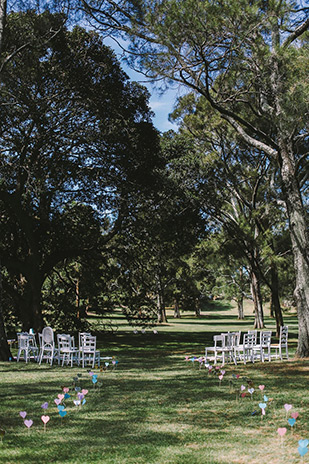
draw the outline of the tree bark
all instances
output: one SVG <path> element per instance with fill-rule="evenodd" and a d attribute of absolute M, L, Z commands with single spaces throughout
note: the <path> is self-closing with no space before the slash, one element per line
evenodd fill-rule
<path fill-rule="evenodd" d="M 261 293 L 260 288 L 260 283 L 258 275 L 256 271 L 252 269 L 251 272 L 251 290 L 254 306 L 255 319 L 254 328 L 256 329 L 260 329 L 264 328 L 264 320 L 263 309 Z"/>
<path fill-rule="evenodd" d="M 295 163 L 292 148 L 289 143 L 283 141 L 281 144 L 280 157 L 282 188 L 285 198 L 289 220 L 289 227 L 293 252 L 296 283 L 294 294 L 297 306 L 299 330 L 297 354 L 298 357 L 309 357 L 309 235 L 306 220 L 306 215 L 299 188 L 296 175 Z"/>
<path fill-rule="evenodd" d="M 174 318 L 181 318 L 180 312 L 179 303 L 178 299 L 175 298 L 174 303 Z"/>
<path fill-rule="evenodd" d="M 34 273 L 26 282 L 25 287 L 23 292 L 25 297 L 23 302 L 24 306 L 20 311 L 20 317 L 22 324 L 22 330 L 27 332 L 31 328 L 38 332 L 42 330 L 43 326 L 43 321 L 41 303 L 42 282 L 41 278 Z"/>
<path fill-rule="evenodd" d="M 196 317 L 200 317 L 201 315 L 201 310 L 199 302 L 199 298 L 195 298 L 195 303 L 194 301 L 195 307 L 195 315 Z"/>
<path fill-rule="evenodd" d="M 0 263 L 0 361 L 8 361 L 13 358 L 7 341 L 7 337 L 5 329 L 4 322 L 2 306 L 2 269 L 1 260 Z"/>
<path fill-rule="evenodd" d="M 271 267 L 271 312 L 275 315 L 276 321 L 276 336 L 279 337 L 280 333 L 280 327 L 284 325 L 282 312 L 280 303 L 279 292 L 279 281 L 277 269 L 274 263 Z"/>
<path fill-rule="evenodd" d="M 157 306 L 158 322 L 161 323 L 165 323 L 169 322 L 167 320 L 165 307 L 164 300 L 161 294 L 158 293 L 157 298 Z"/>
<path fill-rule="evenodd" d="M 7 8 L 7 0 L 0 0 L 0 53 L 2 52 L 2 48 L 4 37 L 4 33 L 6 20 Z"/>
<path fill-rule="evenodd" d="M 161 323 L 166 323 L 167 321 L 166 313 L 165 308 L 165 301 L 164 296 L 162 283 L 159 274 L 156 275 L 157 289 L 157 308 L 158 322 Z"/>
<path fill-rule="evenodd" d="M 236 301 L 237 301 L 238 314 L 238 318 L 239 320 L 243 320 L 245 319 L 244 315 L 243 300 L 243 296 L 239 296 L 241 297 L 238 297 Z"/>

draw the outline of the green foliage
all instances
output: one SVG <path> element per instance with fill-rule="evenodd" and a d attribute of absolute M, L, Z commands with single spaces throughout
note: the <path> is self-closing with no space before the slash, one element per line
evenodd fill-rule
<path fill-rule="evenodd" d="M 155 181 L 154 168 L 161 164 L 158 135 L 151 122 L 147 101 L 149 93 L 139 85 L 130 82 L 120 67 L 111 49 L 105 46 L 98 35 L 78 27 L 70 31 L 65 28 L 63 16 L 45 12 L 39 16 L 29 11 L 23 13 L 12 13 L 8 17 L 2 60 L 11 56 L 2 70 L 0 86 L 0 149 L 2 154 L 0 164 L 0 200 L 2 244 L 0 248 L 2 263 L 10 274 L 13 293 L 19 280 L 24 284 L 18 286 L 24 298 L 17 305 L 15 311 L 25 327 L 41 324 L 40 317 L 41 288 L 45 280 L 63 260 L 88 256 L 101 250 L 118 231 L 123 215 L 133 207 L 136 196 L 141 197 L 154 187 Z M 23 47 L 23 53 L 14 53 L 19 47 Z"/>

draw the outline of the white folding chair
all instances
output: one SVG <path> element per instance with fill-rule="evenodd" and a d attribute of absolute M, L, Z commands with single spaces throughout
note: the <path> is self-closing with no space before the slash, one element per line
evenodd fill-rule
<path fill-rule="evenodd" d="M 276 359 L 280 359 L 283 360 L 283 356 L 285 355 L 287 359 L 289 359 L 288 350 L 288 326 L 281 326 L 280 329 L 279 341 L 278 344 L 274 344 L 270 345 L 270 350 L 275 350 L 275 354 L 271 354 L 271 358 L 272 357 Z"/>
<path fill-rule="evenodd" d="M 44 359 L 52 365 L 55 356 L 58 360 L 58 351 L 55 346 L 53 329 L 50 327 L 46 327 L 42 329 L 42 334 L 39 335 L 40 345 L 39 363 L 40 365 L 43 359 Z"/>
<path fill-rule="evenodd" d="M 96 337 L 88 334 L 84 334 L 80 336 L 79 358 L 79 362 L 81 361 L 83 369 L 87 364 L 91 364 L 92 368 L 94 368 L 96 362 L 100 367 L 100 352 L 96 350 Z"/>

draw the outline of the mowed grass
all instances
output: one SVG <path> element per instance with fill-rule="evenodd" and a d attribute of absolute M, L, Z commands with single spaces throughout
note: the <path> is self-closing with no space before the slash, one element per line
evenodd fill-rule
<path fill-rule="evenodd" d="M 228 365 L 221 386 L 217 376 L 199 368 L 199 362 L 185 361 L 185 355 L 203 356 L 205 344 L 210 344 L 214 334 L 222 331 L 253 328 L 252 306 L 247 304 L 245 321 L 238 321 L 233 307 L 220 302 L 208 306 L 199 319 L 186 312 L 180 320 L 174 320 L 170 313 L 168 323 L 158 328 L 158 335 L 151 332 L 134 334 L 120 314 L 115 316 L 119 323 L 118 332 L 101 335 L 99 343 L 101 354 L 115 356 L 119 363 L 116 369 L 102 372 L 95 370 L 100 386 L 94 386 L 86 369 L 19 363 L 0 363 L 1 376 L 0 393 L 0 428 L 6 432 L 0 447 L 0 462 L 9 464 L 50 463 L 162 464 L 269 463 L 288 463 L 309 462 L 309 453 L 302 459 L 298 452 L 298 440 L 309 438 L 308 360 L 293 360 L 297 338 L 297 319 L 292 313 L 284 318 L 290 329 L 290 360 L 240 365 Z M 64 386 L 69 387 L 71 396 L 66 402 L 67 415 L 61 419 L 54 401 Z M 89 390 L 84 406 L 78 407 L 72 403 L 76 396 L 72 379 L 81 373 L 79 387 Z M 284 403 L 293 404 L 292 410 L 300 413 L 293 429 L 288 425 Z M 252 397 L 239 398 L 240 385 L 248 386 L 248 379 L 252 379 L 255 389 Z M 269 399 L 264 419 L 258 406 L 263 397 L 258 385 L 265 385 L 264 392 Z M 27 419 L 33 419 L 33 426 L 28 430 L 19 415 L 19 411 L 27 411 Z M 287 427 L 287 432 L 281 441 L 277 433 L 278 427 Z M 50 415 L 45 432 L 41 415 Z M 266 325 L 274 330 L 274 321 L 266 317 Z M 46 401 L 50 404 L 46 411 L 40 407 Z M 236 381 L 233 374 L 241 376 Z"/>

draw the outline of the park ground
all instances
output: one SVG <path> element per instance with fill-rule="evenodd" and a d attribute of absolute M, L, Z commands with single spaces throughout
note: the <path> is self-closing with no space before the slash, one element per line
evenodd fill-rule
<path fill-rule="evenodd" d="M 309 462 L 309 453 L 301 458 L 297 441 L 309 438 L 308 360 L 294 359 L 297 342 L 297 319 L 294 313 L 285 313 L 285 324 L 289 326 L 290 360 L 225 366 L 223 379 L 219 381 L 218 370 L 215 375 L 192 359 L 203 355 L 205 346 L 210 345 L 214 334 L 229 330 L 246 330 L 253 327 L 252 307 L 248 302 L 245 308 L 245 321 L 238 321 L 234 306 L 217 300 L 205 307 L 200 318 L 193 317 L 191 313 L 183 313 L 181 319 L 175 320 L 169 311 L 167 324 L 157 327 L 157 334 L 151 329 L 136 334 L 119 313 L 103 320 L 95 316 L 91 318 L 94 330 L 102 324 L 118 323 L 118 330 L 100 334 L 99 341 L 101 355 L 114 357 L 105 370 L 95 369 L 89 373 L 87 369 L 20 363 L 0 363 L 0 462 L 7 464 L 51 463 L 106 464 L 272 464 Z M 62 394 L 64 387 L 69 389 L 70 398 L 65 399 L 66 413 L 62 418 L 54 401 Z M 81 390 L 87 390 L 83 405 L 74 405 Z M 275 322 L 266 315 L 266 327 L 275 330 Z M 266 395 L 267 406 L 263 417 L 259 405 Z M 288 422 L 293 412 L 300 413 L 292 427 Z M 20 413 L 27 412 L 26 420 L 34 421 L 28 429 Z M 278 436 L 278 428 L 288 429 L 283 437 Z M 48 415 L 50 419 L 44 427 L 41 417 Z M 288 404 L 293 407 L 287 412 L 284 406 Z M 254 388 L 252 395 L 247 392 L 250 387 Z M 245 392 L 247 396 L 241 397 L 240 392 Z M 48 402 L 47 410 L 41 407 Z M 97 376 L 95 383 L 92 374 Z"/>

